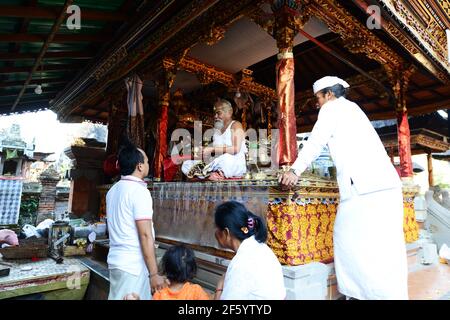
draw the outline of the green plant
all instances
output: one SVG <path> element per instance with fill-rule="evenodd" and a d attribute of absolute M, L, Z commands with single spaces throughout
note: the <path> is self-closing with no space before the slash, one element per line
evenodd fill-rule
<path fill-rule="evenodd" d="M 31 199 L 22 200 L 21 203 L 20 208 L 19 219 L 18 223 L 21 228 L 26 224 L 30 224 L 34 225 L 36 220 L 39 201 L 38 199 L 34 198 L 29 198 Z"/>

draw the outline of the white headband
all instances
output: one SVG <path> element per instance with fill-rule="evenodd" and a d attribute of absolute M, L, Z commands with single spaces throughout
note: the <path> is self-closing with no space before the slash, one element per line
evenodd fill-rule
<path fill-rule="evenodd" d="M 344 88 L 350 88 L 349 84 L 345 81 L 337 77 L 333 76 L 326 76 L 316 81 L 313 85 L 313 90 L 314 94 L 315 94 L 321 90 L 332 86 L 337 84 L 341 84 Z"/>

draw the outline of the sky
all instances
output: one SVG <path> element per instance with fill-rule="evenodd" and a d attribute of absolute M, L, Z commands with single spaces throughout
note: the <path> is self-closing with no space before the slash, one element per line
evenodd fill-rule
<path fill-rule="evenodd" d="M 12 124 L 16 123 L 20 125 L 22 138 L 25 142 L 30 143 L 35 139 L 36 146 L 35 151 L 40 152 L 55 152 L 55 155 L 59 155 L 64 149 L 64 148 L 69 146 L 83 125 L 78 123 L 75 124 L 61 123 L 57 120 L 57 115 L 52 111 L 48 110 L 46 111 L 33 112 L 6 116 L 0 116 L 0 129 L 9 129 Z"/>

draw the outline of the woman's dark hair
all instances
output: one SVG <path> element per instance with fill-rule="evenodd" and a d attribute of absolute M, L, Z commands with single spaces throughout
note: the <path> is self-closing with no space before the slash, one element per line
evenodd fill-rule
<path fill-rule="evenodd" d="M 324 96 L 327 92 L 331 91 L 334 94 L 336 98 L 345 97 L 346 97 L 347 91 L 341 84 L 335 84 L 335 85 L 323 89 L 318 92 L 322 93 Z"/>
<path fill-rule="evenodd" d="M 130 142 L 126 142 L 122 146 L 118 154 L 118 159 L 120 170 L 121 175 L 131 175 L 135 171 L 136 167 L 139 163 L 144 163 L 144 157 L 142 153 L 135 145 Z"/>
<path fill-rule="evenodd" d="M 256 240 L 261 243 L 266 241 L 267 237 L 267 230 L 264 221 L 258 216 L 247 210 L 243 204 L 235 201 L 229 201 L 217 206 L 215 213 L 215 223 L 218 228 L 222 230 L 228 228 L 233 236 L 242 241 L 254 235 Z"/>
<path fill-rule="evenodd" d="M 162 271 L 170 281 L 181 283 L 188 282 L 186 281 L 191 280 L 195 277 L 197 270 L 197 265 L 195 261 L 195 256 L 193 251 L 189 248 L 182 245 L 177 245 L 169 248 L 162 257 L 161 266 Z"/>

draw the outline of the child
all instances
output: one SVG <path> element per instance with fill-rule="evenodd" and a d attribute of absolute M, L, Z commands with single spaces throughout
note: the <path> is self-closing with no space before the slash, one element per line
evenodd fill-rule
<path fill-rule="evenodd" d="M 209 300 L 210 298 L 208 294 L 199 285 L 190 283 L 189 280 L 192 280 L 196 276 L 197 267 L 194 254 L 192 250 L 182 245 L 176 245 L 178 246 L 173 246 L 166 251 L 161 262 L 163 275 L 164 274 L 170 282 L 170 286 L 154 293 L 153 298 L 155 300 Z"/>

